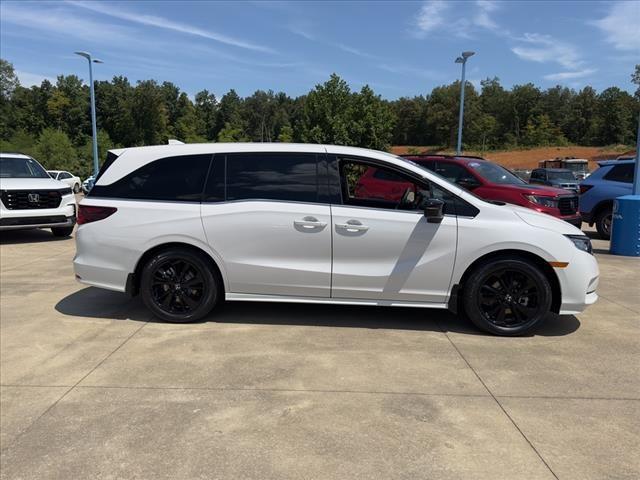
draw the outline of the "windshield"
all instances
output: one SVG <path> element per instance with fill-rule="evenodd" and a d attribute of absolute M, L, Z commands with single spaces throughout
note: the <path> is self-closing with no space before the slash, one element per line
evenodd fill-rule
<path fill-rule="evenodd" d="M 527 183 L 505 168 L 497 164 L 487 161 L 482 161 L 480 162 L 469 162 L 468 166 L 484 179 L 490 182 L 500 184 L 508 184 L 521 185 Z"/>
<path fill-rule="evenodd" d="M 4 157 L 0 157 L 0 178 L 50 178 L 49 174 L 44 169 L 39 163 L 32 159 L 28 158 Z"/>
<path fill-rule="evenodd" d="M 588 170 L 587 163 L 588 162 L 564 162 L 566 163 L 562 166 L 574 172 L 584 172 Z"/>
<path fill-rule="evenodd" d="M 549 171 L 548 173 L 548 177 L 550 180 L 569 181 L 573 182 L 575 181 L 575 177 L 572 172 L 568 171 L 560 172 Z"/>

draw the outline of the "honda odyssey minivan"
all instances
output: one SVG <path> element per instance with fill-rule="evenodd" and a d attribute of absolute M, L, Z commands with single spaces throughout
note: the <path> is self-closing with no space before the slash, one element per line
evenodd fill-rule
<path fill-rule="evenodd" d="M 110 151 L 91 191 L 79 206 L 74 266 L 77 279 L 82 283 L 140 296 L 155 316 L 170 322 L 191 322 L 207 316 L 220 301 L 292 302 L 439 308 L 466 315 L 477 327 L 497 335 L 519 335 L 537 328 L 551 313 L 575 314 L 596 301 L 599 271 L 588 237 L 568 223 L 530 209 L 504 204 L 489 203 L 415 163 L 387 153 L 343 146 L 290 144 L 229 144 L 220 143 L 137 147 Z M 400 178 L 407 188 L 395 198 L 383 198 L 356 191 L 361 178 L 372 168 L 385 175 Z"/>

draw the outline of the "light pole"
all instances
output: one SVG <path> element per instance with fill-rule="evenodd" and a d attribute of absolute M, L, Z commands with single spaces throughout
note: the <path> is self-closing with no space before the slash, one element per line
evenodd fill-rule
<path fill-rule="evenodd" d="M 463 124 L 464 104 L 465 88 L 465 71 L 466 63 L 467 59 L 476 53 L 472 51 L 466 51 L 462 53 L 460 57 L 456 58 L 455 63 L 459 63 L 462 64 L 462 71 L 460 93 L 459 121 L 458 129 L 457 144 L 456 154 L 461 155 L 462 132 Z"/>
<path fill-rule="evenodd" d="M 93 59 L 90 53 L 82 51 L 77 51 L 76 54 L 87 59 L 89 64 L 90 86 L 91 119 L 92 123 L 92 136 L 94 181 L 97 176 L 99 168 L 98 155 L 97 135 L 96 114 L 95 101 L 94 86 L 92 70 L 92 63 L 105 63 L 98 59 Z"/>

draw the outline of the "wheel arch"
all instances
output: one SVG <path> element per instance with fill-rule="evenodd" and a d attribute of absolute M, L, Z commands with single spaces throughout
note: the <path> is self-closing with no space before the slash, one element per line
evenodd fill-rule
<path fill-rule="evenodd" d="M 530 262 L 538 267 L 549 281 L 552 291 L 552 297 L 551 310 L 555 313 L 559 313 L 562 300 L 562 294 L 559 280 L 557 275 L 549 263 L 537 254 L 525 250 L 511 249 L 504 249 L 487 253 L 473 261 L 465 270 L 458 283 L 453 286 L 449 302 L 449 309 L 455 313 L 463 310 L 461 301 L 465 283 L 474 270 L 486 262 L 506 257 L 517 257 Z"/>
<path fill-rule="evenodd" d="M 159 244 L 152 247 L 145 251 L 140 257 L 137 262 L 133 272 L 128 275 L 126 286 L 126 292 L 133 296 L 137 295 L 139 291 L 141 278 L 141 273 L 142 269 L 148 260 L 158 253 L 162 251 L 174 248 L 180 248 L 192 251 L 202 255 L 206 258 L 213 272 L 217 277 L 223 287 L 223 297 L 227 289 L 226 279 L 223 274 L 223 270 L 211 254 L 202 248 L 189 243 L 174 241 Z"/>

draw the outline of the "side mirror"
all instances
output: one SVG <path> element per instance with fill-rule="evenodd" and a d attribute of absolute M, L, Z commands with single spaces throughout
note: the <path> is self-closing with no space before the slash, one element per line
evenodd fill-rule
<path fill-rule="evenodd" d="M 472 178 L 463 178 L 456 183 L 464 189 L 471 190 L 480 186 L 480 184 L 476 179 Z"/>
<path fill-rule="evenodd" d="M 441 223 L 444 217 L 443 210 L 445 204 L 442 200 L 438 199 L 428 199 L 423 203 L 424 215 L 427 219 L 427 223 Z"/>

